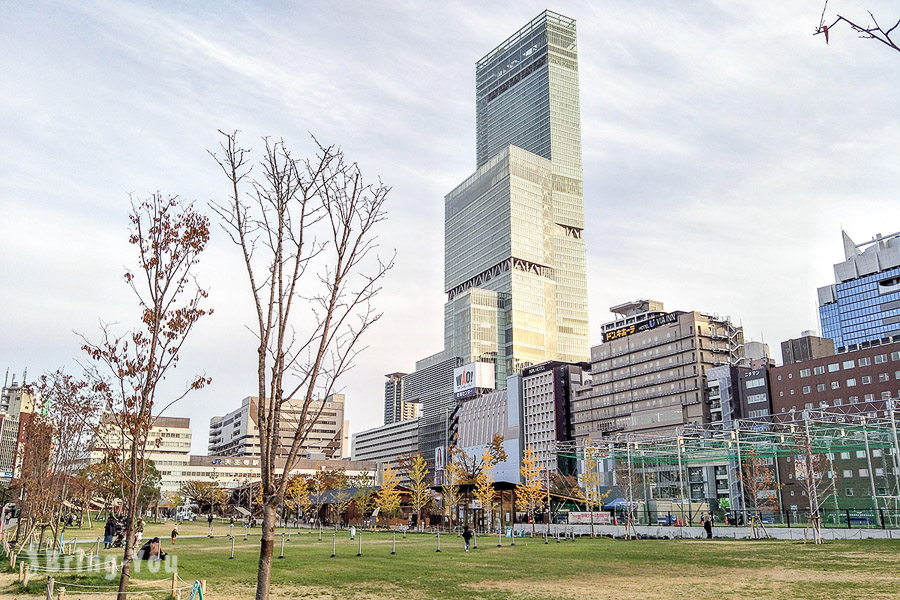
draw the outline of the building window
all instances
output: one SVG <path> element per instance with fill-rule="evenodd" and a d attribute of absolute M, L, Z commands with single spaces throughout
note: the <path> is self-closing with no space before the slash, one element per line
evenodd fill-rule
<path fill-rule="evenodd" d="M 832 363 L 828 365 L 828 372 L 837 372 L 839 369 L 839 363 Z"/>
<path fill-rule="evenodd" d="M 750 388 L 763 386 L 765 383 L 765 378 L 758 378 L 745 381 L 745 390 Z"/>
<path fill-rule="evenodd" d="M 858 365 L 859 367 L 870 366 L 871 364 L 871 358 L 867 357 L 865 357 L 858 359 Z"/>
<path fill-rule="evenodd" d="M 879 382 L 886 382 L 890 380 L 890 377 L 888 373 L 879 373 L 878 378 Z"/>
<path fill-rule="evenodd" d="M 831 389 L 833 390 L 838 389 L 840 388 L 840 384 L 839 381 L 835 381 L 831 382 Z"/>
<path fill-rule="evenodd" d="M 842 404 L 842 400 L 841 398 L 837 398 L 833 400 L 833 405 L 836 406 L 841 406 Z"/>
<path fill-rule="evenodd" d="M 840 453 L 840 458 L 843 459 L 847 460 L 850 459 L 850 453 L 847 451 L 845 451 Z"/>
<path fill-rule="evenodd" d="M 853 477 L 852 470 L 848 469 L 844 469 L 846 470 L 843 470 L 843 477 L 846 478 L 851 478 Z"/>
<path fill-rule="evenodd" d="M 799 373 L 800 377 L 802 378 L 809 377 L 811 373 L 810 369 L 806 368 L 807 369 L 801 369 Z"/>
<path fill-rule="evenodd" d="M 862 468 L 858 470 L 860 478 L 861 477 L 868 477 L 869 475 L 868 469 Z"/>
<path fill-rule="evenodd" d="M 853 488 L 845 488 L 845 495 L 849 497 L 851 497 L 854 495 L 854 491 Z"/>
<path fill-rule="evenodd" d="M 900 360 L 900 351 L 895 351 L 891 353 L 891 359 L 892 361 L 896 361 Z"/>
<path fill-rule="evenodd" d="M 855 361 L 851 360 L 847 360 L 849 361 L 844 361 L 842 364 L 844 369 L 846 370 L 853 369 L 855 366 Z"/>
<path fill-rule="evenodd" d="M 854 387 L 858 384 L 857 383 L 855 378 L 848 378 L 846 381 L 846 386 L 849 387 Z"/>
<path fill-rule="evenodd" d="M 821 384 L 817 384 L 816 389 L 817 387 L 817 392 L 824 392 L 826 389 L 826 385 L 823 383 L 819 383 Z"/>
<path fill-rule="evenodd" d="M 872 383 L 872 379 L 871 376 L 862 376 L 861 381 L 861 383 L 865 385 L 870 384 Z"/>
<path fill-rule="evenodd" d="M 874 401 L 874 394 L 866 394 L 864 395 L 864 399 L 867 403 L 868 402 Z"/>
<path fill-rule="evenodd" d="M 825 367 L 823 366 L 818 366 L 814 367 L 813 372 L 816 375 L 821 375 L 825 373 Z"/>
<path fill-rule="evenodd" d="M 805 394 L 810 394 L 811 392 L 811 386 L 803 386 L 802 389 L 802 393 Z"/>
<path fill-rule="evenodd" d="M 747 403 L 749 404 L 763 402 L 767 401 L 767 395 L 765 393 L 761 394 L 747 395 Z"/>
<path fill-rule="evenodd" d="M 805 405 L 804 405 L 806 409 L 812 409 L 813 407 L 813 403 L 811 402 L 807 402 L 809 403 L 805 403 Z"/>
<path fill-rule="evenodd" d="M 767 409 L 763 408 L 764 409 L 753 410 L 749 411 L 749 418 L 755 418 L 767 416 L 769 413 Z"/>
<path fill-rule="evenodd" d="M 858 396 L 850 396 L 848 399 L 849 403 L 857 403 L 859 400 Z"/>
<path fill-rule="evenodd" d="M 875 356 L 875 364 L 882 364 L 886 362 L 887 362 L 887 354 L 880 354 Z"/>

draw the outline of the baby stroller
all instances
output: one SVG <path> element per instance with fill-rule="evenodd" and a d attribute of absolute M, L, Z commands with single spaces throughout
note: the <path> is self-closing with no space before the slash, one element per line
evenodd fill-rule
<path fill-rule="evenodd" d="M 124 539 L 125 534 L 124 530 L 119 530 L 115 535 L 112 546 L 114 548 L 120 548 L 124 546 L 125 537 Z"/>

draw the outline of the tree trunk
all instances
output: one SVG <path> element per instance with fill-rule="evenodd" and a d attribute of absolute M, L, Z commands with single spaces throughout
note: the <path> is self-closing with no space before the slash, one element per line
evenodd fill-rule
<path fill-rule="evenodd" d="M 133 559 L 134 549 L 136 514 L 136 507 L 134 502 L 129 502 L 127 506 L 125 523 L 126 527 L 126 533 L 124 547 L 124 553 L 117 596 L 118 600 L 125 600 L 127 597 L 128 588 L 130 581 L 130 573 Z"/>
<path fill-rule="evenodd" d="M 271 579 L 271 570 L 273 565 L 275 540 L 275 523 L 276 517 L 275 504 L 271 501 L 263 505 L 262 510 L 263 514 L 261 543 L 257 577 L 256 600 L 268 600 L 269 596 Z"/>

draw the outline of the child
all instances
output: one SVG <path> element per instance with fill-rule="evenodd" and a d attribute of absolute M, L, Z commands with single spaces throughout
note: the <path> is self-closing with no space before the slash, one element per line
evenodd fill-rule
<path fill-rule="evenodd" d="M 171 541 L 172 545 L 174 545 L 176 541 L 176 539 L 178 535 L 178 530 L 177 525 L 175 525 L 171 533 Z"/>

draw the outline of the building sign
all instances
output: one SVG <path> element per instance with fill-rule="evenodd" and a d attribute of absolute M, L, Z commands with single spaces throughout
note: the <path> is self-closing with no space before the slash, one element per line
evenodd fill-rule
<path fill-rule="evenodd" d="M 568 524 L 591 524 L 591 512 L 569 512 L 568 517 Z M 612 521 L 610 512 L 606 511 L 593 511 L 593 524 L 608 524 Z"/>
<path fill-rule="evenodd" d="M 494 381 L 495 377 L 494 372 L 494 365 L 489 363 L 476 362 L 459 367 L 454 370 L 454 399 L 461 399 L 471 397 L 477 395 L 479 389 L 488 389 L 493 390 L 495 387 Z"/>
<path fill-rule="evenodd" d="M 523 371 L 523 376 L 528 377 L 545 372 L 551 370 L 560 363 L 556 361 L 549 361 L 534 366 L 526 367 Z"/>
<path fill-rule="evenodd" d="M 641 323 L 630 325 L 607 331 L 602 334 L 602 340 L 604 343 L 628 336 L 637 333 L 650 330 L 663 325 L 671 324 L 677 322 L 678 313 L 665 313 Z"/>

